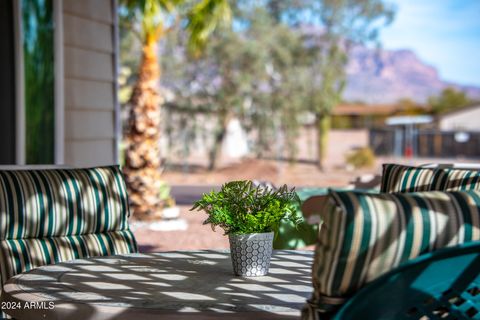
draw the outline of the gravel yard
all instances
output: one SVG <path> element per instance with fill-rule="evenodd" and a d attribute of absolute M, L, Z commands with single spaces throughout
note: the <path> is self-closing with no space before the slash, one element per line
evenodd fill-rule
<path fill-rule="evenodd" d="M 187 226 L 186 230 L 161 231 L 151 230 L 152 223 L 140 224 L 133 222 L 132 227 L 141 252 L 153 252 L 175 250 L 217 249 L 227 249 L 229 245 L 227 236 L 223 236 L 223 230 L 218 227 L 214 233 L 209 225 L 201 225 L 206 216 L 203 212 L 189 212 L 190 206 L 180 206 L 181 211 L 179 219 L 184 220 Z"/>

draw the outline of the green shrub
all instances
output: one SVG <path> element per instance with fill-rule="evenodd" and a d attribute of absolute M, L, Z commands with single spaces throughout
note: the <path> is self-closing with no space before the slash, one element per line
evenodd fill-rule
<path fill-rule="evenodd" d="M 226 234 L 245 234 L 252 233 L 277 232 L 281 219 L 291 221 L 297 226 L 302 220 L 297 216 L 296 211 L 300 201 L 294 189 L 290 189 L 285 185 L 276 190 L 260 187 L 255 187 L 251 181 L 234 181 L 224 184 L 218 192 L 213 191 L 209 193 L 204 194 L 200 200 L 195 203 L 191 210 L 205 211 L 209 216 L 202 224 L 211 224 L 213 231 L 217 225 L 222 228 Z"/>
<path fill-rule="evenodd" d="M 171 207 L 175 206 L 175 200 L 171 195 L 171 188 L 169 184 L 165 181 L 160 181 L 159 196 L 165 208 L 166 207 Z"/>
<path fill-rule="evenodd" d="M 363 147 L 351 152 L 350 153 L 346 155 L 346 163 L 352 166 L 356 169 L 361 168 L 365 168 L 372 167 L 375 163 L 375 156 L 371 148 L 367 147 Z"/>

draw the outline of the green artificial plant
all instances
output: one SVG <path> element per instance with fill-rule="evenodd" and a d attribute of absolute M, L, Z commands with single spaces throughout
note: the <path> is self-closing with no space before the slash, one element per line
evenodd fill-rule
<path fill-rule="evenodd" d="M 200 200 L 198 200 L 190 210 L 204 211 L 208 214 L 208 218 L 202 224 L 211 224 L 213 231 L 217 225 L 222 228 L 226 234 L 243 234 L 273 232 L 277 232 L 281 220 L 292 221 L 296 227 L 301 222 L 301 218 L 297 216 L 297 210 L 300 200 L 294 188 L 290 189 L 285 185 L 276 190 L 266 187 L 257 187 L 249 180 L 226 182 L 218 192 L 214 191 L 204 194 Z"/>

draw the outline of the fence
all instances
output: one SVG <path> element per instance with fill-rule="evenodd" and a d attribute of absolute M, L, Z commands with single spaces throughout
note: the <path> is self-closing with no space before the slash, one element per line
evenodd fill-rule
<path fill-rule="evenodd" d="M 379 129 L 371 129 L 369 133 L 369 144 L 376 155 L 389 156 L 403 156 L 410 153 L 414 156 L 421 157 L 450 158 L 454 157 L 473 158 L 480 158 L 480 132 L 460 132 L 440 131 L 428 129 L 416 129 L 409 135 L 406 131 L 399 128 L 383 128 Z"/>

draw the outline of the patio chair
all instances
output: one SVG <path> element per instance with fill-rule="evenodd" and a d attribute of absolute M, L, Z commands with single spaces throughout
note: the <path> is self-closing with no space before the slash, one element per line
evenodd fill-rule
<path fill-rule="evenodd" d="M 477 249 L 480 242 L 480 171 L 450 168 L 419 168 L 396 165 L 385 165 L 381 188 L 383 192 L 339 191 L 330 191 L 328 196 L 315 197 L 305 203 L 303 209 L 320 216 L 322 221 L 313 269 L 314 294 L 304 310 L 303 319 L 384 319 L 383 317 L 369 316 L 358 311 L 339 312 L 353 303 L 350 299 L 355 299 L 355 310 L 360 310 L 360 302 L 356 297 L 359 290 L 366 290 L 376 283 L 381 287 L 404 277 L 411 277 L 404 266 L 414 264 L 411 260 L 420 257 L 418 261 L 431 258 L 432 269 L 443 275 L 451 275 L 446 279 L 452 279 L 455 270 L 449 270 L 456 264 L 437 263 L 443 248 L 470 243 Z M 412 291 L 403 292 L 405 283 L 399 280 L 397 289 L 393 286 L 389 286 L 390 292 L 384 306 L 379 307 L 385 310 L 390 307 L 399 312 L 406 310 L 397 310 L 397 295 L 409 294 L 413 297 Z M 457 278 L 460 283 L 474 281 L 479 274 L 477 260 L 476 269 Z M 381 283 L 375 279 L 391 271 L 391 277 Z M 432 319 L 413 316 L 415 309 L 408 309 L 412 317 L 407 319 Z M 454 256 L 463 254 L 452 249 L 450 253 Z M 477 314 L 473 308 L 468 314 Z M 461 317 L 451 317 L 447 319 L 464 319 Z M 385 316 L 385 319 L 398 319 L 393 317 Z M 434 274 L 427 271 L 428 278 Z M 371 308 L 379 305 L 370 303 Z M 458 268 L 462 265 L 459 257 Z M 407 191 L 418 191 L 411 194 Z M 425 267 L 425 261 L 420 264 Z M 370 310 L 370 315 L 376 313 Z"/>
<path fill-rule="evenodd" d="M 0 170 L 0 258 L 0 289 L 7 280 L 15 275 L 40 266 L 75 259 L 137 252 L 136 241 L 128 226 L 129 210 L 125 183 L 119 166 L 102 167 L 83 169 L 54 169 Z"/>
<path fill-rule="evenodd" d="M 363 189 L 377 191 L 371 187 L 381 181 L 380 192 L 405 192 L 424 191 L 441 190 L 445 191 L 474 190 L 480 190 L 480 178 L 476 180 L 474 176 L 462 180 L 461 176 L 466 173 L 480 171 L 480 164 L 462 163 L 449 163 L 437 164 L 429 163 L 416 167 L 392 164 L 384 164 L 382 176 L 372 176 L 373 185 L 358 183 L 359 179 L 354 182 L 353 189 Z M 313 194 L 302 203 L 302 214 L 309 224 L 317 224 L 320 222 L 319 217 L 319 213 L 323 212 L 328 198 L 327 191 L 320 194 Z M 433 177 L 437 177 L 436 181 L 441 180 L 442 176 L 449 185 L 434 185 Z M 388 171 L 392 171 L 398 173 L 393 175 L 384 174 Z M 417 171 L 416 179 L 411 179 L 415 175 L 415 171 Z M 425 172 L 418 176 L 420 170 Z M 461 181 L 471 182 L 466 184 Z M 349 185 L 348 189 L 352 189 Z M 450 175 L 450 178 L 445 176 Z"/>

